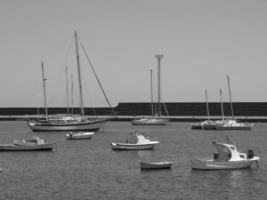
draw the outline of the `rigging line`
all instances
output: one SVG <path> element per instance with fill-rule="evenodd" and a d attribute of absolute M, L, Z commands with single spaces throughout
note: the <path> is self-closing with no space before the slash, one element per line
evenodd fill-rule
<path fill-rule="evenodd" d="M 163 103 L 164 109 L 167 115 L 169 115 L 167 108 L 165 103 Z"/>
<path fill-rule="evenodd" d="M 93 65 L 90 60 L 88 55 L 87 54 L 83 45 L 78 35 L 78 39 L 80 43 L 84 53 L 85 53 L 87 59 L 92 70 L 99 85 L 106 100 L 108 104 L 111 109 L 111 110 L 114 115 L 114 111 L 110 102 L 105 92 L 103 87 L 102 86 L 100 81 L 97 75 Z"/>

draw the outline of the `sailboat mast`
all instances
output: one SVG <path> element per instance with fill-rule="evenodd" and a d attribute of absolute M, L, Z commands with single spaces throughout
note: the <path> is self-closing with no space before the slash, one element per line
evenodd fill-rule
<path fill-rule="evenodd" d="M 150 73 L 151 87 L 151 104 L 152 118 L 154 115 L 154 109 L 153 94 L 153 72 L 151 68 Z"/>
<path fill-rule="evenodd" d="M 81 76 L 80 63 L 79 56 L 78 43 L 77 34 L 75 30 L 74 37 L 75 35 L 75 40 L 76 54 L 77 64 L 78 74 L 79 88 L 80 98 L 81 114 L 84 119 L 84 113 L 83 100 L 82 87 L 81 80 Z"/>
<path fill-rule="evenodd" d="M 205 90 L 206 106 L 207 112 L 208 120 L 210 120 L 209 109 L 208 101 L 208 97 L 207 90 Z"/>
<path fill-rule="evenodd" d="M 41 65 L 42 71 L 42 76 L 43 88 L 44 100 L 45 112 L 46 120 L 48 120 L 48 113 L 46 99 L 46 86 L 45 81 L 47 80 L 44 76 L 44 64 L 42 61 Z"/>
<path fill-rule="evenodd" d="M 71 72 L 71 114 L 73 114 L 73 75 Z"/>
<path fill-rule="evenodd" d="M 224 120 L 224 111 L 223 104 L 222 95 L 222 91 L 220 88 L 220 96 L 221 108 L 222 116 L 222 120 Z"/>
<path fill-rule="evenodd" d="M 158 65 L 158 109 L 157 113 L 160 117 L 161 113 L 161 67 L 160 63 L 161 65 L 161 60 L 163 56 L 164 55 L 155 55 L 156 59 L 157 57 Z"/>
<path fill-rule="evenodd" d="M 228 88 L 230 101 L 231 113 L 232 119 L 234 119 L 233 108 L 232 99 L 231 95 L 230 82 L 229 75 L 227 75 Z"/>
<path fill-rule="evenodd" d="M 69 114 L 69 93 L 68 78 L 68 69 L 67 65 L 65 69 L 66 71 L 66 95 L 67 103 L 66 101 L 67 105 L 67 114 Z"/>

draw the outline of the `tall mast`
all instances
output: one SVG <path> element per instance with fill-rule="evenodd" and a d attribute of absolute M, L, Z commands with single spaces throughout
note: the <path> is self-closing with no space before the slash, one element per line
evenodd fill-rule
<path fill-rule="evenodd" d="M 205 93 L 206 105 L 207 112 L 208 120 L 210 120 L 209 109 L 208 101 L 208 97 L 207 90 L 205 90 Z"/>
<path fill-rule="evenodd" d="M 66 101 L 67 105 L 67 114 L 69 114 L 69 90 L 68 86 L 69 88 L 68 83 L 68 69 L 67 65 L 65 69 L 66 71 L 66 95 L 67 103 Z"/>
<path fill-rule="evenodd" d="M 71 72 L 71 112 L 73 115 L 73 75 Z"/>
<path fill-rule="evenodd" d="M 232 119 L 234 119 L 233 108 L 232 99 L 231 95 L 230 82 L 229 75 L 227 75 L 228 88 L 230 101 L 231 113 Z"/>
<path fill-rule="evenodd" d="M 42 61 L 41 65 L 42 71 L 42 76 L 43 88 L 44 100 L 45 112 L 46 120 L 48 120 L 48 113 L 46 99 L 46 86 L 45 81 L 47 80 L 44 76 L 44 65 Z"/>
<path fill-rule="evenodd" d="M 220 88 L 220 96 L 221 108 L 222 116 L 222 120 L 224 120 L 224 111 L 223 104 L 222 95 L 222 91 Z"/>
<path fill-rule="evenodd" d="M 153 72 L 151 68 L 150 72 L 151 86 L 151 104 L 152 118 L 154 115 L 154 109 L 153 94 Z"/>
<path fill-rule="evenodd" d="M 160 63 L 161 65 L 161 60 L 163 56 L 164 55 L 155 55 L 156 59 L 157 57 L 158 65 L 158 109 L 157 113 L 160 117 L 161 113 L 161 67 Z"/>
<path fill-rule="evenodd" d="M 79 55 L 78 42 L 77 35 L 76 31 L 74 32 L 75 40 L 76 54 L 77 64 L 78 74 L 79 88 L 80 98 L 81 114 L 84 119 L 84 114 L 83 99 L 82 89 L 81 76 L 80 64 Z"/>

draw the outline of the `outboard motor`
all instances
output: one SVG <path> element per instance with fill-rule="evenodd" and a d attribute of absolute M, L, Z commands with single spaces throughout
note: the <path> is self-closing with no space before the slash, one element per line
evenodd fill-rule
<path fill-rule="evenodd" d="M 217 160 L 219 157 L 219 153 L 215 153 L 213 154 L 214 160 Z"/>
<path fill-rule="evenodd" d="M 247 154 L 247 158 L 250 159 L 254 157 L 254 151 L 250 149 L 249 149 Z"/>

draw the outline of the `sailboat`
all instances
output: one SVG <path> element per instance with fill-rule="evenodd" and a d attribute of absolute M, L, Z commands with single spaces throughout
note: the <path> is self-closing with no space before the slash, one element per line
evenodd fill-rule
<path fill-rule="evenodd" d="M 156 58 L 158 58 L 158 102 L 157 104 L 158 112 L 155 108 L 154 110 L 153 93 L 153 72 L 154 71 L 150 70 L 151 88 L 151 117 L 149 118 L 144 118 L 133 120 L 131 121 L 132 125 L 165 125 L 168 123 L 168 119 L 162 118 L 160 118 L 161 113 L 160 90 L 160 59 L 161 59 L 163 55 L 156 55 Z M 167 112 L 166 106 L 165 109 Z M 165 107 L 165 104 L 164 105 Z"/>
<path fill-rule="evenodd" d="M 216 124 L 215 129 L 218 130 L 251 130 L 251 129 L 253 126 L 253 124 L 249 123 L 245 123 L 239 122 L 235 119 L 233 111 L 233 107 L 231 95 L 230 82 L 229 76 L 227 74 L 227 79 L 229 95 L 231 111 L 231 118 L 229 119 L 223 119 L 222 123 L 220 123 Z"/>
<path fill-rule="evenodd" d="M 43 88 L 44 96 L 45 112 L 45 116 L 46 116 L 44 120 L 41 120 L 29 121 L 28 124 L 32 131 L 97 131 L 108 121 L 112 119 L 113 118 L 100 118 L 92 119 L 86 118 L 84 114 L 83 99 L 81 79 L 81 75 L 79 55 L 78 41 L 78 37 L 76 31 L 74 34 L 75 40 L 76 58 L 77 62 L 78 78 L 79 85 L 80 101 L 80 115 L 75 117 L 70 115 L 57 115 L 53 117 L 49 117 L 48 115 L 46 101 L 46 93 L 45 82 L 46 80 L 44 76 L 44 71 L 43 62 L 42 65 L 42 70 Z M 91 64 L 90 62 L 91 66 L 99 84 L 100 84 L 102 90 L 103 92 L 103 89 L 101 85 Z M 107 100 L 107 98 L 105 94 L 104 92 L 104 94 Z M 83 51 L 84 49 L 82 45 Z M 109 106 L 110 104 L 108 100 Z"/>
<path fill-rule="evenodd" d="M 207 90 L 205 90 L 206 106 L 207 111 L 207 115 L 208 119 L 197 124 L 193 124 L 191 125 L 191 129 L 195 129 L 204 130 L 204 129 L 206 130 L 210 130 L 215 128 L 214 125 L 215 127 L 215 122 L 211 120 L 210 119 L 209 111 L 208 98 Z"/>

